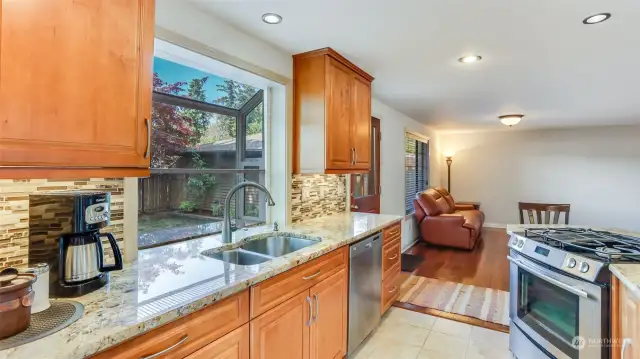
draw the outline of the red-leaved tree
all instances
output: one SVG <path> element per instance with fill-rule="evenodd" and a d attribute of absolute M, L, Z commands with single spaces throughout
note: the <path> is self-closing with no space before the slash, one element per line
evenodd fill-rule
<path fill-rule="evenodd" d="M 151 163 L 151 168 L 171 168 L 190 145 L 194 135 L 194 126 L 193 119 L 185 115 L 184 111 L 177 107 L 155 102 L 152 107 L 152 132 L 153 140 Z M 184 91 L 183 86 L 188 84 L 184 82 L 169 83 L 162 80 L 157 73 L 154 73 L 153 80 L 153 90 L 163 93 L 175 95 L 179 95 Z"/>

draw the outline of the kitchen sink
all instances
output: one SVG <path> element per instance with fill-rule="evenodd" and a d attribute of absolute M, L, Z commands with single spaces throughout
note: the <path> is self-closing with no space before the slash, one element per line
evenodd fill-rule
<path fill-rule="evenodd" d="M 256 253 L 249 252 L 241 249 L 235 249 L 231 250 L 213 253 L 209 253 L 203 252 L 203 254 L 209 257 L 223 261 L 233 264 L 242 265 L 253 265 L 262 263 L 270 260 L 273 258 Z"/>
<path fill-rule="evenodd" d="M 288 236 L 272 236 L 264 238 L 250 241 L 240 247 L 242 249 L 248 251 L 253 252 L 272 257 L 279 257 L 291 253 L 320 242 L 320 240 Z"/>

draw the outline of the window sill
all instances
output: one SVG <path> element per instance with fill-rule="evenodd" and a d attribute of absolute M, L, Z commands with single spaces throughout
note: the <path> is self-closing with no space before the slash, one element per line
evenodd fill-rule
<path fill-rule="evenodd" d="M 203 224 L 185 227 L 170 228 L 157 230 L 152 232 L 142 233 L 138 234 L 138 249 L 141 250 L 172 244 L 185 241 L 196 238 L 219 234 L 222 230 L 222 221 L 218 221 L 207 224 Z M 244 226 L 241 228 L 246 228 L 262 225 L 266 222 L 255 222 Z"/>

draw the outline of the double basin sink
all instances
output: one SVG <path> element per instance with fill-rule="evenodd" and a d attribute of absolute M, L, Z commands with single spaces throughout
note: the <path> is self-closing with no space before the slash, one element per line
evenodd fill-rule
<path fill-rule="evenodd" d="M 213 253 L 206 251 L 201 254 L 226 262 L 239 265 L 253 265 L 262 263 L 270 260 L 302 249 L 320 242 L 320 239 L 310 239 L 285 235 L 281 236 L 271 236 L 264 238 L 249 241 L 237 248 Z"/>

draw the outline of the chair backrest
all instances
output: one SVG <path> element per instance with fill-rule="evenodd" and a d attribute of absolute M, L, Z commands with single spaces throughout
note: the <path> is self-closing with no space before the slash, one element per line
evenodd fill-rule
<path fill-rule="evenodd" d="M 524 219 L 524 211 L 528 213 L 529 224 L 558 224 L 560 215 L 560 213 L 564 213 L 565 220 L 564 224 L 569 224 L 569 220 L 570 204 L 556 204 L 534 203 L 519 202 L 519 212 L 520 224 L 525 224 Z M 536 212 L 537 223 L 534 219 L 533 211 Z M 550 222 L 552 212 L 554 213 L 553 222 Z M 542 220 L 542 212 L 545 212 L 544 219 L 544 223 Z"/>

